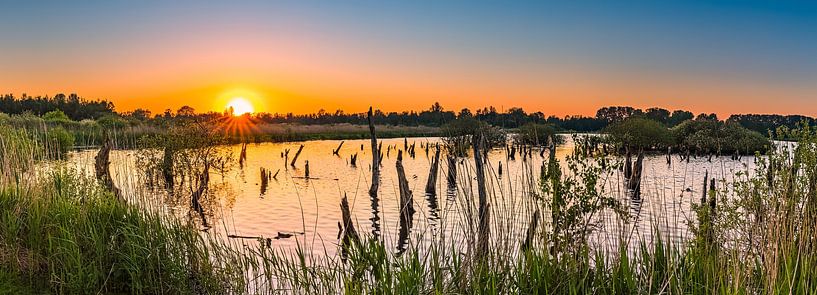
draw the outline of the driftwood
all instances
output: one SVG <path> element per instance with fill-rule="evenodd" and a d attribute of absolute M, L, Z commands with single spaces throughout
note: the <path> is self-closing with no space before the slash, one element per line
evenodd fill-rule
<path fill-rule="evenodd" d="M 304 145 L 300 145 L 298 150 L 297 151 L 290 164 L 290 166 L 295 167 L 295 164 L 304 147 Z"/>
<path fill-rule="evenodd" d="M 114 184 L 110 171 L 110 162 L 109 158 L 111 149 L 111 143 L 108 138 L 103 144 L 95 158 L 95 173 L 96 177 L 102 184 L 102 185 L 113 193 L 117 200 L 124 202 L 125 200 L 120 189 Z"/>
<path fill-rule="evenodd" d="M 477 243 L 476 257 L 484 258 L 488 251 L 489 235 L 489 205 L 487 199 L 487 194 L 483 156 L 482 152 L 483 138 L 483 134 L 477 134 L 472 137 L 472 145 L 474 152 L 478 193 L 478 210 L 479 224 L 478 233 L 479 237 Z"/>
<path fill-rule="evenodd" d="M 439 167 L 440 153 L 440 149 L 438 145 L 434 157 L 432 160 L 428 178 L 426 186 L 426 194 L 436 195 L 436 191 L 437 181 Z"/>
<path fill-rule="evenodd" d="M 503 174 L 502 163 L 500 160 L 498 163 L 498 175 L 501 176 Z"/>

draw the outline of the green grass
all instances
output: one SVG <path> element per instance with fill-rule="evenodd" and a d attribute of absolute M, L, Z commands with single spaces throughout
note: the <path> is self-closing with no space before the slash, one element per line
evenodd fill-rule
<path fill-rule="evenodd" d="M 522 208 L 541 210 L 543 216 L 556 216 L 561 223 L 557 230 L 545 222 L 535 229 L 531 247 L 522 251 L 520 238 L 507 233 L 524 226 L 513 220 L 528 220 L 499 209 L 490 213 L 494 225 L 487 254 L 474 256 L 475 238 L 459 243 L 450 238 L 434 238 L 428 243 L 411 243 L 409 251 L 399 254 L 365 233 L 359 243 L 352 243 L 344 256 L 315 255 L 301 247 L 290 253 L 265 246 L 264 241 L 239 243 L 204 233 L 186 219 L 155 208 L 120 202 L 90 177 L 62 167 L 37 177 L 30 176 L 31 166 L 11 162 L 32 163 L 42 147 L 24 140 L 25 134 L 4 132 L 3 167 L 10 167 L 0 175 L 0 293 L 207 294 L 243 293 L 260 294 L 298 293 L 393 294 L 808 294 L 817 292 L 817 168 L 817 135 L 807 128 L 793 135 L 800 139 L 799 149 L 773 153 L 759 160 L 757 172 L 739 175 L 733 183 L 720 182 L 718 189 L 709 194 L 719 200 L 714 210 L 707 206 L 697 207 L 698 214 L 712 221 L 704 226 L 693 226 L 691 240 L 681 243 L 667 243 L 658 230 L 638 234 L 651 236 L 651 243 L 623 244 L 606 248 L 592 247 L 582 227 L 597 210 L 601 200 L 614 209 L 604 190 L 605 175 L 617 173 L 613 164 L 602 169 L 589 158 L 568 159 L 561 173 L 546 173 L 548 186 L 530 186 L 531 198 Z M 470 189 L 473 171 L 464 170 L 457 186 Z M 454 225 L 464 235 L 471 233 L 468 222 Z M 498 207 L 501 196 L 491 195 L 489 199 Z M 475 220 L 476 216 L 460 216 L 462 220 Z M 463 195 L 457 202 L 469 199 Z"/>

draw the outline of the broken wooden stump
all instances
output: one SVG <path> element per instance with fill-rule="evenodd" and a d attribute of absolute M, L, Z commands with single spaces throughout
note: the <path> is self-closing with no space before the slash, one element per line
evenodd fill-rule
<path fill-rule="evenodd" d="M 426 194 L 435 195 L 436 197 L 436 189 L 438 172 L 439 168 L 440 149 L 438 145 L 433 159 L 432 160 L 428 180 L 426 186 Z"/>
<path fill-rule="evenodd" d="M 489 236 L 489 206 L 487 198 L 487 190 L 486 185 L 484 163 L 482 151 L 483 141 L 483 134 L 479 133 L 472 136 L 472 145 L 474 152 L 474 158 L 476 169 L 476 173 L 478 197 L 478 217 L 479 219 L 477 248 L 475 257 L 480 257 L 482 260 L 488 252 Z"/>
<path fill-rule="evenodd" d="M 344 141 L 341 141 L 338 146 L 334 151 L 333 149 L 333 155 L 339 156 L 339 152 L 344 143 Z"/>
<path fill-rule="evenodd" d="M 310 176 L 309 163 L 307 159 L 305 162 L 305 178 L 308 179 L 310 178 Z"/>
<path fill-rule="evenodd" d="M 110 153 L 112 146 L 110 139 L 106 139 L 95 158 L 95 174 L 97 179 L 104 187 L 112 192 L 117 200 L 124 202 L 125 200 L 120 189 L 115 185 L 110 172 Z"/>
<path fill-rule="evenodd" d="M 368 111 L 367 118 L 370 133 L 370 137 L 372 153 L 372 173 L 371 186 L 369 190 L 369 194 L 371 201 L 372 211 L 373 215 L 372 220 L 372 232 L 375 240 L 379 240 L 379 203 L 378 192 L 380 180 L 380 172 L 379 168 L 381 163 L 381 151 L 378 146 L 373 119 L 373 112 L 371 106 Z M 380 146 L 382 146 L 381 142 Z"/>
<path fill-rule="evenodd" d="M 298 150 L 297 151 L 290 164 L 290 166 L 295 167 L 295 164 L 304 147 L 304 145 L 300 145 Z"/>

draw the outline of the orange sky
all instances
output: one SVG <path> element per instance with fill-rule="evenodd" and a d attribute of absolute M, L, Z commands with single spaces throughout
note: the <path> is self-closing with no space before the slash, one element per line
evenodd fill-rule
<path fill-rule="evenodd" d="M 817 115 L 817 69 L 812 14 L 788 15 L 789 10 L 739 9 L 729 6 L 703 10 L 698 7 L 588 7 L 527 5 L 497 7 L 483 3 L 467 7 L 446 3 L 432 9 L 424 5 L 367 3 L 358 7 L 334 4 L 270 3 L 250 1 L 241 5 L 181 3 L 135 5 L 125 2 L 89 5 L 62 3 L 65 7 L 41 7 L 36 4 L 23 4 L 11 13 L 0 13 L 0 58 L 0 93 L 39 95 L 74 92 L 85 98 L 112 100 L 120 112 L 142 107 L 156 112 L 188 105 L 199 111 L 222 111 L 230 98 L 242 96 L 255 104 L 256 111 L 308 113 L 321 109 L 363 113 L 370 105 L 386 111 L 421 110 L 438 101 L 448 110 L 494 106 L 498 109 L 522 106 L 527 112 L 541 111 L 547 115 L 593 114 L 601 106 L 622 105 L 715 112 L 722 116 L 734 113 L 771 113 Z M 60 21 L 62 15 L 72 15 L 72 21 Z"/>

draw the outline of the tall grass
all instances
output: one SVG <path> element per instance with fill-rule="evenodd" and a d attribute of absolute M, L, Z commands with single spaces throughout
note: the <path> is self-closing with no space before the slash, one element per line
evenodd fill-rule
<path fill-rule="evenodd" d="M 610 294 L 815 293 L 817 285 L 817 176 L 817 135 L 806 127 L 790 134 L 801 140 L 792 148 L 778 148 L 758 159 L 756 170 L 741 174 L 732 182 L 721 181 L 707 196 L 716 202 L 697 205 L 689 241 L 668 242 L 667 233 L 654 228 L 644 234 L 650 239 L 634 240 L 625 238 L 631 228 L 623 228 L 610 242 L 601 246 L 590 241 L 594 231 L 606 217 L 626 225 L 630 220 L 623 214 L 614 191 L 618 180 L 616 159 L 599 154 L 588 157 L 578 153 L 561 162 L 551 159 L 544 168 L 526 165 L 517 183 L 498 175 L 489 163 L 485 172 L 491 231 L 488 240 L 477 234 L 478 214 L 474 165 L 462 165 L 458 170 L 454 200 L 458 216 L 441 218 L 437 226 L 451 230 L 413 240 L 406 251 L 398 254 L 365 230 L 359 230 L 360 243 L 348 243 L 343 255 L 318 255 L 299 247 L 290 252 L 276 249 L 261 237 L 258 241 L 238 242 L 199 231 L 193 222 L 154 208 L 119 202 L 93 179 L 66 168 L 52 169 L 28 178 L 5 176 L 0 184 L 0 292 L 217 294 L 230 293 L 274 294 L 283 293 L 316 294 L 322 293 L 431 294 Z M 10 162 L 35 163 L 36 145 L 4 144 L 3 175 L 20 175 L 35 168 Z M 535 211 L 541 213 L 542 222 L 530 222 Z M 487 249 L 478 252 L 478 243 L 488 243 Z M 21 141 L 4 135 L 4 142 Z M 415 233 L 430 231 L 414 228 Z"/>

